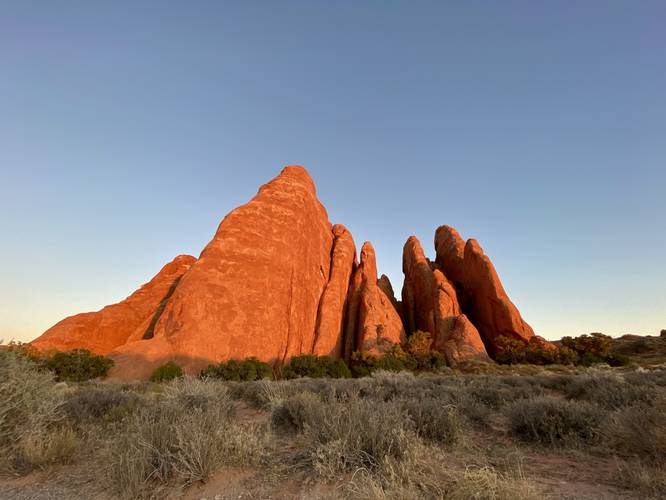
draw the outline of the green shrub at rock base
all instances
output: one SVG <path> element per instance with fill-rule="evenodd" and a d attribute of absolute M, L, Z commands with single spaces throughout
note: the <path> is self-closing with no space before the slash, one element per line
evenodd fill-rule
<path fill-rule="evenodd" d="M 292 379 L 301 377 L 320 378 L 328 377 L 329 378 L 347 378 L 351 377 L 351 372 L 343 360 L 333 360 L 326 356 L 319 356 L 306 354 L 292 357 L 282 371 L 282 377 L 286 379 Z"/>
<path fill-rule="evenodd" d="M 202 378 L 212 378 L 230 381 L 252 381 L 272 378 L 273 371 L 271 366 L 267 363 L 261 361 L 254 357 L 241 360 L 234 359 L 214 365 L 210 365 L 200 373 Z"/>
<path fill-rule="evenodd" d="M 408 339 L 406 346 L 406 350 L 409 356 L 413 358 L 416 365 L 416 371 L 435 371 L 447 366 L 445 357 L 439 352 L 432 349 L 432 341 L 430 333 L 421 331 L 415 331 Z"/>
<path fill-rule="evenodd" d="M 183 376 L 182 368 L 172 361 L 170 361 L 155 369 L 155 370 L 150 377 L 150 382 L 160 382 L 169 381 Z"/>
<path fill-rule="evenodd" d="M 52 371 L 57 381 L 71 381 L 80 382 L 96 378 L 105 376 L 109 370 L 113 365 L 113 361 L 106 357 L 94 354 L 85 349 L 77 349 L 67 352 L 57 352 L 43 362 L 45 367 Z"/>

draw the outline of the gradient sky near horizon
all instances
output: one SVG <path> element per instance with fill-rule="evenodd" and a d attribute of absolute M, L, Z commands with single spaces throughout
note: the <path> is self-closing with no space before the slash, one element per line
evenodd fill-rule
<path fill-rule="evenodd" d="M 495 264 L 512 299 L 537 332 L 551 339 L 591 332 L 656 334 L 666 326 L 666 7 L 665 1 L 468 1 L 98 2 L 89 0 L 56 2 L 0 1 L 0 339 L 28 341 L 67 315 L 99 308 L 124 298 L 179 253 L 199 254 L 226 213 L 248 200 L 287 163 L 307 166 L 332 221 L 346 224 L 358 243 L 373 241 L 380 268 L 400 290 L 402 246 L 409 235 L 416 234 L 432 258 L 434 229 L 445 223 L 456 227 L 464 237 L 476 237 Z"/>

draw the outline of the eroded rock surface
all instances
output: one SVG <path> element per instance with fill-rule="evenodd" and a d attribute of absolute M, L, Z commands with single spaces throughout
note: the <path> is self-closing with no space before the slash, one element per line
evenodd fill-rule
<path fill-rule="evenodd" d="M 123 301 L 105 307 L 99 311 L 78 314 L 64 319 L 49 329 L 31 343 L 36 349 L 65 351 L 77 348 L 84 348 L 98 354 L 106 354 L 131 339 L 151 336 L 154 326 L 183 275 L 189 270 L 197 259 L 188 255 L 180 255 L 166 265 L 147 283 L 142 286 Z"/>
<path fill-rule="evenodd" d="M 315 185 L 305 169 L 296 165 L 284 168 L 276 178 L 264 185 L 250 202 L 230 212 L 221 222 L 213 239 L 204 249 L 199 258 L 179 284 L 154 329 L 154 338 L 129 344 L 118 350 L 115 371 L 121 373 L 128 358 L 145 356 L 151 360 L 151 364 L 178 357 L 186 370 L 194 373 L 210 362 L 253 356 L 265 361 L 284 360 L 294 355 L 312 352 L 320 298 L 329 280 L 333 234 L 326 211 L 317 198 Z"/>
<path fill-rule="evenodd" d="M 438 228 L 435 235 L 436 262 L 449 279 L 454 283 L 458 291 L 462 309 L 479 331 L 488 349 L 495 353 L 497 337 L 502 336 L 519 339 L 528 342 L 534 335 L 532 328 L 524 321 L 515 305 L 510 300 L 504 289 L 493 265 L 476 240 L 470 239 L 465 242 L 454 228 L 445 225 Z"/>
<path fill-rule="evenodd" d="M 344 343 L 344 320 L 347 304 L 347 298 L 350 280 L 353 271 L 356 264 L 356 249 L 351 233 L 342 225 L 338 224 L 333 227 L 334 240 L 332 253 L 330 277 L 320 301 L 319 306 L 314 347 L 312 352 L 317 355 L 325 355 L 335 358 L 339 358 L 343 355 Z"/>
<path fill-rule="evenodd" d="M 477 330 L 461 311 L 455 288 L 437 266 L 426 258 L 418 239 L 412 235 L 407 241 L 403 249 L 403 270 L 405 277 L 403 288 L 403 314 L 410 334 L 418 330 L 430 333 L 433 340 L 433 348 L 443 353 L 450 364 L 454 364 L 466 359 L 488 360 L 486 350 Z"/>
<path fill-rule="evenodd" d="M 375 252 L 370 242 L 365 242 L 361 250 L 360 263 L 354 273 L 350 287 L 346 330 L 347 344 L 344 356 L 349 357 L 352 351 L 360 350 L 379 355 L 392 349 L 394 345 L 406 341 L 406 336 L 402 321 L 391 300 L 378 285 Z"/>

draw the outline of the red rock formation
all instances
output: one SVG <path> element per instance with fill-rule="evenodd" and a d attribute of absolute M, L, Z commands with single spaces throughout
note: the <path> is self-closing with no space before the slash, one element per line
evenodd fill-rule
<path fill-rule="evenodd" d="M 432 348 L 443 353 L 447 361 L 451 365 L 455 365 L 463 361 L 474 361 L 489 362 L 490 358 L 488 356 L 483 342 L 478 331 L 465 314 L 451 317 L 446 320 L 448 332 L 446 336 L 439 336 L 433 343 Z"/>
<path fill-rule="evenodd" d="M 317 199 L 315 185 L 304 167 L 291 166 L 283 169 L 279 176 L 263 186 L 251 201 L 228 214 L 221 223 L 213 239 L 205 248 L 200 257 L 180 283 L 156 325 L 153 338 L 125 345 L 115 353 L 116 365 L 112 374 L 126 373 L 135 370 L 132 376 L 142 378 L 155 365 L 168 359 L 178 359 L 186 371 L 195 372 L 210 362 L 255 356 L 262 360 L 282 360 L 301 353 L 311 353 L 315 342 L 315 329 L 320 299 L 329 280 L 333 234 L 325 209 Z M 136 372 L 133 359 L 144 357 L 149 361 L 141 373 Z"/>
<path fill-rule="evenodd" d="M 398 313 L 402 319 L 402 302 L 397 300 L 390 280 L 386 275 L 382 274 L 377 283 L 379 287 L 389 299 Z"/>
<path fill-rule="evenodd" d="M 395 344 L 404 342 L 406 338 L 405 331 L 401 320 L 390 299 L 378 285 L 375 252 L 370 242 L 365 242 L 361 251 L 360 263 L 354 273 L 350 287 L 348 302 L 345 357 L 349 358 L 352 351 L 360 350 L 379 355 L 391 349 Z"/>
<path fill-rule="evenodd" d="M 138 339 L 151 336 L 154 326 L 180 279 L 196 260 L 193 256 L 181 255 L 166 265 L 148 282 L 123 301 L 104 307 L 101 311 L 78 314 L 64 319 L 52 327 L 30 344 L 41 350 L 56 350 L 65 351 L 77 348 L 84 348 L 99 354 L 106 354 L 133 338 Z"/>
<path fill-rule="evenodd" d="M 448 278 L 452 280 L 459 292 L 462 308 L 479 331 L 486 346 L 493 354 L 496 350 L 496 340 L 500 335 L 529 342 L 534 335 L 532 328 L 523 320 L 518 310 L 508 297 L 493 265 L 476 240 L 470 239 L 465 243 L 456 230 L 448 226 L 441 226 L 436 230 L 435 243 L 437 255 L 436 261 Z"/>
<path fill-rule="evenodd" d="M 451 365 L 466 359 L 488 360 L 485 348 L 477 330 L 461 311 L 455 288 L 441 271 L 425 257 L 423 250 L 417 238 L 413 236 L 407 240 L 403 250 L 403 270 L 405 277 L 403 288 L 403 312 L 409 333 L 419 330 L 430 333 L 433 340 L 433 348 L 443 353 Z"/>
<path fill-rule="evenodd" d="M 330 277 L 319 304 L 315 341 L 312 352 L 317 355 L 325 355 L 337 358 L 342 357 L 344 345 L 344 317 L 347 305 L 347 297 L 350 280 L 356 261 L 356 248 L 351 234 L 342 224 L 333 226 L 334 239 L 331 260 Z"/>

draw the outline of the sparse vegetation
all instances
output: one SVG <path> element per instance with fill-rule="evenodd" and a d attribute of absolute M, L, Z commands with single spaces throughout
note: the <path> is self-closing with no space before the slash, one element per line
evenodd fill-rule
<path fill-rule="evenodd" d="M 17 488 L 28 488 L 32 482 L 14 483 L 6 475 L 24 475 L 37 468 L 53 471 L 39 480 L 66 496 L 141 498 L 163 498 L 193 486 L 214 496 L 219 481 L 243 471 L 243 492 L 252 497 L 284 496 L 284 488 L 301 488 L 299 495 L 330 489 L 336 498 L 456 498 L 529 499 L 553 496 L 552 484 L 573 485 L 562 496 L 576 497 L 588 484 L 591 496 L 601 487 L 608 496 L 658 498 L 666 484 L 663 472 L 666 465 L 666 370 L 515 364 L 416 372 L 373 369 L 371 376 L 359 378 L 316 378 L 309 376 L 275 381 L 257 377 L 261 371 L 231 363 L 232 373 L 251 373 L 228 381 L 211 375 L 200 379 L 183 376 L 158 383 L 122 384 L 106 381 L 57 383 L 43 365 L 16 351 L 0 351 L 0 454 L 5 479 L 0 479 L 0 496 L 16 496 Z M 316 373 L 331 362 L 299 358 L 294 371 Z M 418 347 L 411 345 L 411 352 L 395 350 L 391 359 L 417 355 Z M 556 468 L 557 456 L 577 466 Z M 418 346 L 427 348 L 427 335 L 422 335 Z"/>

